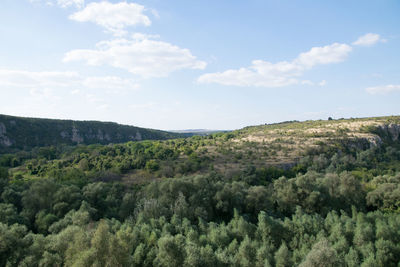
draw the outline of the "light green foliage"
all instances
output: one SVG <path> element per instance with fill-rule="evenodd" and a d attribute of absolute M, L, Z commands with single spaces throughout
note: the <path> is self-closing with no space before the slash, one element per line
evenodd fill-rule
<path fill-rule="evenodd" d="M 275 263 L 277 267 L 285 267 L 292 266 L 291 255 L 291 253 L 284 242 L 282 244 L 276 252 L 274 257 L 275 259 Z"/>
<path fill-rule="evenodd" d="M 340 262 L 338 256 L 336 252 L 329 244 L 327 240 L 321 240 L 313 246 L 311 251 L 310 251 L 306 257 L 304 262 L 299 265 L 299 267 L 316 267 L 321 266 L 332 267 L 339 266 Z"/>

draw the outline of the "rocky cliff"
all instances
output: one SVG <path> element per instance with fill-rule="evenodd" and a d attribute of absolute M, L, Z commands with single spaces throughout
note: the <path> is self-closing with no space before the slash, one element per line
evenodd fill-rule
<path fill-rule="evenodd" d="M 15 116 L 0 115 L 0 153 L 5 153 L 15 151 L 21 149 L 29 149 L 35 147 L 57 145 L 64 144 L 68 145 L 83 144 L 100 144 L 119 143 L 131 141 L 150 140 L 162 140 L 182 137 L 181 134 L 117 124 L 118 123 L 91 121 L 83 121 L 61 120 L 14 117 Z"/>

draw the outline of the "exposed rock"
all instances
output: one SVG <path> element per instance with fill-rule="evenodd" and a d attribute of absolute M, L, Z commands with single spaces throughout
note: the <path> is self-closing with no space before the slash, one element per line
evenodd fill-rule
<path fill-rule="evenodd" d="M 80 136 L 79 131 L 76 127 L 73 127 L 72 130 L 72 136 L 71 141 L 78 143 L 78 144 L 83 142 L 83 138 Z"/>
<path fill-rule="evenodd" d="M 370 147 L 378 147 L 382 145 L 383 143 L 382 139 L 379 136 L 375 135 L 376 136 L 372 136 L 367 139 L 368 143 L 369 141 Z"/>
<path fill-rule="evenodd" d="M 393 141 L 395 141 L 399 140 L 400 130 L 400 125 L 395 124 L 392 124 L 388 125 L 388 131 L 390 134 Z"/>
<path fill-rule="evenodd" d="M 12 145 L 13 143 L 6 135 L 6 128 L 4 124 L 2 123 L 0 123 L 0 144 L 3 146 L 8 147 Z"/>
<path fill-rule="evenodd" d="M 6 134 L 6 128 L 4 124 L 0 122 L 0 136 L 4 136 L 2 135 Z"/>
<path fill-rule="evenodd" d="M 96 137 L 98 138 L 96 139 L 103 141 L 104 140 L 104 136 L 102 131 L 99 129 L 98 129 Z"/>
<path fill-rule="evenodd" d="M 396 141 L 399 140 L 400 130 L 400 125 L 391 123 L 392 124 L 386 125 L 388 124 L 382 125 L 381 124 L 380 128 L 389 135 L 392 141 Z"/>
<path fill-rule="evenodd" d="M 62 131 L 60 134 L 62 138 L 69 138 L 70 134 L 66 131 Z"/>
<path fill-rule="evenodd" d="M 134 138 L 138 141 L 141 141 L 142 139 L 142 137 L 139 131 L 136 132 L 136 137 Z"/>
<path fill-rule="evenodd" d="M 0 144 L 6 147 L 10 147 L 13 143 L 8 137 L 4 136 L 5 137 L 0 137 Z"/>

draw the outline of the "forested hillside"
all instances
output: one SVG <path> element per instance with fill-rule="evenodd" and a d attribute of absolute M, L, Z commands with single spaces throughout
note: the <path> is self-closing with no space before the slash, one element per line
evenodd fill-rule
<path fill-rule="evenodd" d="M 294 122 L 247 127 L 237 131 L 161 141 L 145 141 L 108 145 L 55 146 L 4 154 L 0 158 L 0 266 L 399 266 L 400 255 L 400 117 Z"/>
<path fill-rule="evenodd" d="M 0 153 L 10 152 L 20 150 L 28 150 L 35 147 L 68 145 L 85 144 L 100 144 L 119 143 L 131 141 L 152 140 L 163 140 L 173 138 L 183 137 L 182 134 L 168 132 L 118 124 L 109 122 L 86 121 L 59 120 L 16 117 L 0 114 Z"/>

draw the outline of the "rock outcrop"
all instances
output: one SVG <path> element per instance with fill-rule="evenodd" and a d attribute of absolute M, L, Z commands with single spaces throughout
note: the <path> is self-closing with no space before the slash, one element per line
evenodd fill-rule
<path fill-rule="evenodd" d="M 130 141 L 151 140 L 161 140 L 184 137 L 182 134 L 142 128 L 114 123 L 109 122 L 87 121 L 58 120 L 46 119 L 24 118 L 4 115 L 0 115 L 0 154 L 7 153 L 23 149 L 29 149 L 34 147 L 53 146 L 63 144 L 67 145 L 86 144 L 100 144 L 121 143 Z"/>
<path fill-rule="evenodd" d="M 14 143 L 6 136 L 7 130 L 4 124 L 0 122 L 0 145 L 7 147 L 9 147 Z"/>
<path fill-rule="evenodd" d="M 391 124 L 381 126 L 381 129 L 385 131 L 390 137 L 392 141 L 397 141 L 399 140 L 400 132 L 400 125 L 391 123 Z"/>

